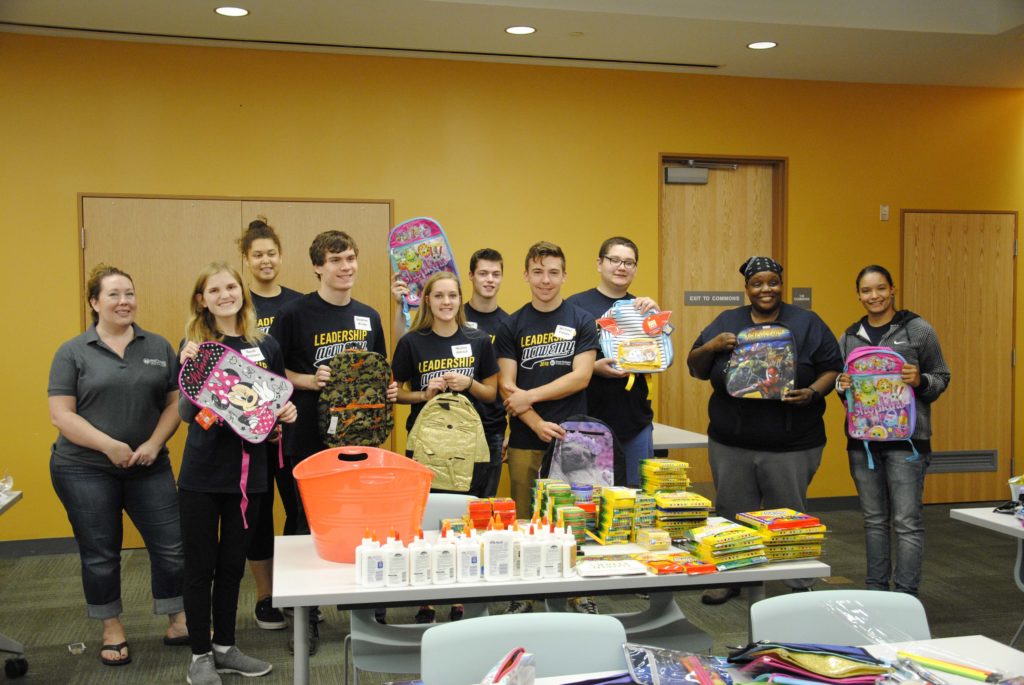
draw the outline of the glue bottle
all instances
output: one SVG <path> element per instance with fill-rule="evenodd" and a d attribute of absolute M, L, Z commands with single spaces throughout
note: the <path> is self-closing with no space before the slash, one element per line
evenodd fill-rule
<path fill-rule="evenodd" d="M 386 583 L 386 587 L 401 587 L 409 584 L 409 553 L 393 530 L 388 543 L 384 548 Z"/>
<path fill-rule="evenodd" d="M 483 557 L 484 561 L 483 578 L 487 581 L 498 582 L 507 581 L 512 578 L 513 552 L 513 536 L 510 530 L 506 530 L 499 517 L 496 514 L 493 524 L 493 529 L 484 534 L 483 541 Z"/>
<path fill-rule="evenodd" d="M 437 541 L 433 546 L 431 568 L 433 584 L 450 584 L 456 581 L 457 552 L 455 541 L 449 536 L 450 528 L 445 524 Z"/>
<path fill-rule="evenodd" d="M 371 540 L 371 544 L 363 550 L 362 561 L 362 567 L 360 584 L 369 588 L 377 588 L 386 586 L 385 557 L 384 551 L 375 537 Z"/>
<path fill-rule="evenodd" d="M 524 531 L 518 526 L 518 520 L 514 520 L 512 527 L 512 577 L 515 579 L 522 577 L 522 544 L 525 538 Z"/>
<path fill-rule="evenodd" d="M 562 545 L 555 533 L 555 525 L 551 523 L 543 534 L 541 540 L 541 577 L 548 578 L 561 577 L 562 573 Z"/>
<path fill-rule="evenodd" d="M 480 562 L 481 552 L 480 539 L 474 535 L 475 531 L 471 526 L 467 526 L 463 536 L 457 543 L 457 556 L 456 573 L 458 582 L 474 582 L 480 580 L 481 568 Z"/>
<path fill-rule="evenodd" d="M 562 576 L 566 578 L 576 576 L 577 548 L 576 540 L 571 527 L 566 525 L 564 534 L 561 535 L 561 544 Z"/>
<path fill-rule="evenodd" d="M 366 528 L 360 544 L 356 546 L 355 551 L 356 583 L 362 586 L 365 572 L 365 552 L 371 548 L 379 548 L 379 544 L 372 535 L 370 529 Z"/>
<path fill-rule="evenodd" d="M 423 530 L 419 529 L 418 534 L 408 546 L 409 562 L 409 579 L 410 585 L 419 586 L 431 584 L 432 580 L 433 546 L 424 539 Z"/>
<path fill-rule="evenodd" d="M 541 566 L 542 544 L 537 537 L 534 526 L 531 524 L 528 534 L 524 537 L 521 543 L 521 577 L 525 580 L 533 580 L 541 577 Z"/>

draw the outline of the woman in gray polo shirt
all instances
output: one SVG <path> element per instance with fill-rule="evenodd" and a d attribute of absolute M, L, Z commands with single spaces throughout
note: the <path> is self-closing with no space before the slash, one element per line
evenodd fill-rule
<path fill-rule="evenodd" d="M 101 661 L 115 667 L 131 661 L 121 617 L 120 556 L 123 535 L 122 510 L 127 512 L 143 537 L 150 557 L 154 613 L 168 614 L 170 624 L 164 636 L 165 645 L 188 644 L 182 596 L 183 553 L 175 484 L 165 444 L 180 424 L 177 409 L 176 355 L 167 340 L 135 325 L 135 288 L 129 274 L 103 264 L 95 266 L 86 285 L 93 323 L 87 331 L 60 346 L 51 365 L 48 388 L 50 417 L 60 432 L 52 449 L 50 467 L 53 486 L 66 510 L 80 550 L 83 583 L 88 617 L 103 620 Z"/>

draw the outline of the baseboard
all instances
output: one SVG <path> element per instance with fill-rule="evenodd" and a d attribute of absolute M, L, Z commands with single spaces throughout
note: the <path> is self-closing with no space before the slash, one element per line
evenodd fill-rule
<path fill-rule="evenodd" d="M 78 553 L 78 545 L 73 537 L 65 537 L 63 538 L 50 538 L 0 542 L 0 558 L 14 558 L 26 556 Z"/>

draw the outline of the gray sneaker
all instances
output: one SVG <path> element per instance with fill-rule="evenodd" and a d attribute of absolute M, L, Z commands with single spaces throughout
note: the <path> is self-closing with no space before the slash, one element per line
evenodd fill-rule
<path fill-rule="evenodd" d="M 213 656 L 210 654 L 206 654 L 191 662 L 186 678 L 186 682 L 190 685 L 221 685 L 222 681 L 215 667 Z"/>
<path fill-rule="evenodd" d="M 214 649 L 213 658 L 218 673 L 233 673 L 248 677 L 262 676 L 272 671 L 272 664 L 244 654 L 235 646 L 231 646 L 226 653 L 221 654 Z"/>

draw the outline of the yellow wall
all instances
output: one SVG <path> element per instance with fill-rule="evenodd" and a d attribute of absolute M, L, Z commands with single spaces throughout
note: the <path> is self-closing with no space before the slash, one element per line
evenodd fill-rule
<path fill-rule="evenodd" d="M 509 310 L 527 297 L 517 266 L 527 245 L 541 237 L 561 243 L 569 255 L 569 292 L 594 285 L 593 258 L 599 239 L 618 232 L 635 237 L 644 255 L 636 292 L 656 292 L 659 153 L 784 156 L 790 160 L 788 286 L 813 286 L 815 310 L 837 331 L 861 314 L 850 284 L 856 270 L 870 260 L 897 266 L 900 208 L 1021 210 L 1024 202 L 1024 91 L 824 83 L 138 44 L 34 37 L 0 33 L 0 131 L 4 140 L 0 179 L 3 215 L 7 333 L 2 339 L 5 441 L 0 466 L 11 471 L 26 500 L 0 520 L 0 540 L 69 536 L 69 526 L 49 483 L 47 461 L 54 430 L 48 423 L 44 388 L 53 349 L 78 332 L 77 192 L 237 196 L 395 199 L 396 219 L 426 214 L 440 218 L 461 256 L 485 243 L 507 254 L 509 281 L 501 298 Z M 830 409 L 830 443 L 811 496 L 853 495 L 842 449 L 838 409 Z M 880 203 L 891 204 L 894 220 L 878 222 Z M 696 332 L 681 330 L 679 344 L 685 348 Z M 143 324 L 146 293 L 140 293 Z"/>

